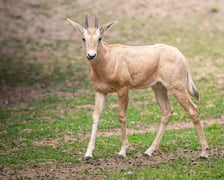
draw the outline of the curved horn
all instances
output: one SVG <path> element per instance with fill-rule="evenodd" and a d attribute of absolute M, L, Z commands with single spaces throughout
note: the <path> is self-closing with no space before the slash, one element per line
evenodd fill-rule
<path fill-rule="evenodd" d="M 88 21 L 88 15 L 85 15 L 85 28 L 86 30 L 89 26 Z"/>
<path fill-rule="evenodd" d="M 95 28 L 98 28 L 98 19 L 96 15 L 95 18 Z"/>

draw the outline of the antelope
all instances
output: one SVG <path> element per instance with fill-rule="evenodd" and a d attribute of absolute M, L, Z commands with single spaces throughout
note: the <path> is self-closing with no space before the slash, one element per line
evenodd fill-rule
<path fill-rule="evenodd" d="M 85 27 L 84 27 L 68 18 L 67 19 L 72 26 L 81 32 L 84 45 L 86 49 L 86 57 L 90 64 L 91 68 L 90 76 L 95 88 L 95 105 L 92 117 L 93 122 L 90 139 L 87 150 L 84 157 L 84 160 L 88 160 L 92 158 L 95 147 L 96 135 L 101 114 L 103 110 L 107 94 L 110 93 L 116 93 L 118 97 L 118 105 L 119 110 L 118 114 L 118 118 L 121 124 L 121 132 L 122 136 L 121 147 L 117 157 L 126 157 L 126 151 L 128 147 L 128 140 L 126 130 L 126 116 L 130 89 L 142 89 L 151 87 L 154 92 L 156 99 L 161 111 L 161 121 L 155 138 L 150 147 L 144 153 L 145 156 L 152 156 L 153 152 L 157 150 L 169 120 L 173 112 L 173 108 L 168 97 L 168 91 L 177 99 L 179 103 L 188 114 L 197 130 L 202 150 L 199 157 L 207 158 L 208 156 L 207 150 L 208 144 L 200 122 L 198 108 L 190 98 L 189 94 L 193 97 L 199 100 L 199 92 L 194 83 L 186 60 L 183 54 L 176 48 L 172 46 L 164 44 L 160 44 L 145 46 L 130 46 L 118 44 L 110 45 L 103 41 L 102 40 L 104 33 L 118 21 L 112 21 L 99 27 L 97 17 L 95 17 L 95 27 L 89 27 L 87 14 L 85 17 Z"/>

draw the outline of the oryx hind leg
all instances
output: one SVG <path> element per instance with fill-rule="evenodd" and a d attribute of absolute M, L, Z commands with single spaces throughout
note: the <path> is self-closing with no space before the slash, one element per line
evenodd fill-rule
<path fill-rule="evenodd" d="M 178 101 L 188 114 L 190 117 L 197 131 L 197 133 L 199 137 L 200 142 L 202 150 L 201 154 L 200 155 L 201 157 L 206 158 L 208 157 L 207 148 L 208 148 L 208 144 L 202 128 L 201 123 L 199 117 L 199 113 L 197 107 L 191 100 L 187 92 L 188 91 L 183 88 L 178 88 L 180 89 L 176 89 L 172 90 L 173 95 L 175 96 Z"/>
<path fill-rule="evenodd" d="M 126 151 L 128 147 L 128 139 L 126 129 L 126 118 L 128 103 L 128 95 L 129 91 L 128 88 L 123 88 L 116 94 L 118 94 L 119 108 L 119 113 L 118 113 L 120 124 L 121 122 L 121 132 L 122 136 L 121 149 L 118 154 L 118 157 L 126 157 Z"/>
<path fill-rule="evenodd" d="M 157 101 L 159 105 L 161 112 L 162 115 L 158 131 L 157 132 L 156 138 L 154 140 L 151 146 L 145 151 L 145 155 L 150 156 L 154 153 L 153 152 L 159 148 L 159 145 L 170 117 L 171 117 L 173 110 L 172 106 L 168 98 L 167 91 L 167 90 L 161 83 L 157 83 L 156 85 L 152 87 L 153 90 Z"/>

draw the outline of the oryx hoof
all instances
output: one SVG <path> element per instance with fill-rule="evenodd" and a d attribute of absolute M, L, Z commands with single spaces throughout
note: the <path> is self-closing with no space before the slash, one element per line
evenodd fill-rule
<path fill-rule="evenodd" d="M 154 155 L 152 154 L 156 151 L 151 150 L 149 151 L 144 152 L 143 156 L 146 157 L 150 157 Z"/>
<path fill-rule="evenodd" d="M 117 153 L 116 158 L 123 159 L 127 156 L 125 156 L 120 154 L 118 154 Z"/>
<path fill-rule="evenodd" d="M 205 151 L 201 152 L 201 153 L 199 157 L 202 159 L 208 159 L 208 153 Z"/>
<path fill-rule="evenodd" d="M 93 158 L 90 156 L 86 156 L 82 159 L 85 161 L 87 161 L 91 159 Z"/>
<path fill-rule="evenodd" d="M 143 153 L 143 157 L 146 158 L 148 158 L 152 156 L 153 155 L 146 154 L 148 153 Z"/>

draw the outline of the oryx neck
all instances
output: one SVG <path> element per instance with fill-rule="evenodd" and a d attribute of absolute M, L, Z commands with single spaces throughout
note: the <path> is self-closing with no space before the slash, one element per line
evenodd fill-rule
<path fill-rule="evenodd" d="M 110 59 L 107 58 L 107 54 L 109 50 L 108 47 L 107 43 L 102 41 L 99 45 L 97 51 L 97 56 L 96 60 L 92 61 L 91 61 L 90 65 L 91 64 L 92 69 L 95 74 L 99 75 L 103 73 L 104 73 L 107 68 L 108 62 L 109 64 Z"/>

